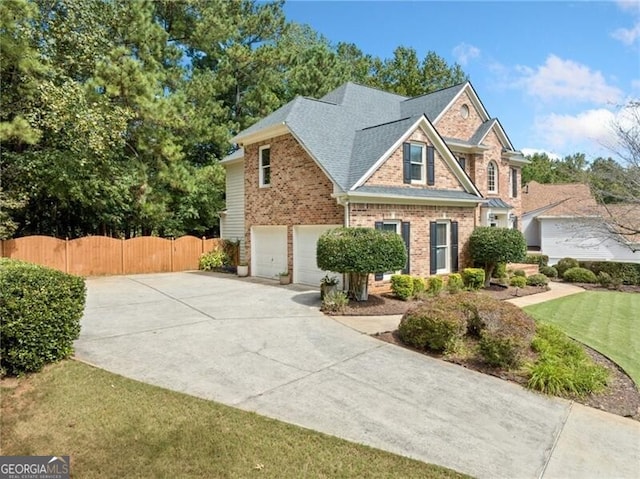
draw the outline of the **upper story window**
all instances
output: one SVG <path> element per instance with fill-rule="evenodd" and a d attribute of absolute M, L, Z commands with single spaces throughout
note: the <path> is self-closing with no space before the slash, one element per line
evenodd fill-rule
<path fill-rule="evenodd" d="M 518 170 L 515 168 L 510 168 L 511 191 L 511 197 L 516 198 L 518 195 Z"/>
<path fill-rule="evenodd" d="M 498 172 L 497 166 L 494 161 L 490 161 L 487 167 L 487 188 L 489 193 L 498 193 L 498 180 L 497 176 Z"/>
<path fill-rule="evenodd" d="M 461 117 L 465 119 L 468 118 L 469 114 L 469 108 L 467 104 L 463 104 L 460 109 L 460 113 Z"/>
<path fill-rule="evenodd" d="M 260 147 L 259 152 L 259 183 L 260 187 L 266 187 L 271 185 L 271 177 L 270 150 L 270 145 Z"/>
<path fill-rule="evenodd" d="M 423 183 L 424 181 L 425 150 L 425 146 L 421 144 L 411 143 L 410 148 L 411 174 L 411 181 L 416 182 Z"/>
<path fill-rule="evenodd" d="M 458 158 L 458 162 L 462 169 L 466 171 L 466 158 L 462 156 L 461 156 L 459 157 Z"/>

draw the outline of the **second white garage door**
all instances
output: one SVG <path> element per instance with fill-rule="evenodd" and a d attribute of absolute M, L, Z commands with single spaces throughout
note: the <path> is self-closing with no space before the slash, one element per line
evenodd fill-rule
<path fill-rule="evenodd" d="M 322 278 L 327 272 L 319 269 L 316 262 L 316 251 L 317 241 L 321 234 L 330 229 L 338 227 L 341 225 L 315 225 L 311 226 L 293 226 L 293 266 L 294 264 L 293 278 L 294 282 L 318 287 Z"/>
<path fill-rule="evenodd" d="M 287 226 L 255 226 L 251 228 L 251 259 L 252 275 L 267 278 L 276 278 L 278 274 L 287 270 Z"/>

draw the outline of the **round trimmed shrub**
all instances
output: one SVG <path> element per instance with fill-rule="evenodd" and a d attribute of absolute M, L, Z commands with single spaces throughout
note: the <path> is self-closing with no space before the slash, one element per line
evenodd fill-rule
<path fill-rule="evenodd" d="M 514 277 L 515 276 L 520 277 L 526 277 L 526 273 L 525 271 L 521 269 L 518 269 L 513 272 Z"/>
<path fill-rule="evenodd" d="M 522 288 L 526 286 L 527 285 L 527 281 L 526 277 L 520 276 L 515 276 L 511 278 L 510 283 L 511 286 L 516 287 Z"/>
<path fill-rule="evenodd" d="M 412 277 L 413 285 L 413 295 L 416 295 L 424 292 L 426 288 L 426 284 L 424 279 L 420 277 Z"/>
<path fill-rule="evenodd" d="M 597 276 L 597 280 L 600 285 L 607 288 L 612 285 L 613 281 L 612 277 L 607 273 L 603 271 L 600 271 Z"/>
<path fill-rule="evenodd" d="M 454 294 L 460 292 L 464 288 L 464 284 L 462 278 L 462 276 L 458 273 L 453 273 L 449 275 L 447 282 L 447 289 L 449 293 Z"/>
<path fill-rule="evenodd" d="M 485 273 L 484 269 L 480 268 L 465 268 L 462 272 L 462 278 L 465 286 L 470 289 L 475 290 L 479 289 L 483 287 L 485 283 Z"/>
<path fill-rule="evenodd" d="M 438 352 L 452 351 L 465 333 L 466 329 L 466 318 L 464 313 L 457 305 L 456 296 L 441 296 L 405 313 L 400 322 L 398 330 L 400 339 L 405 343 L 419 349 L 425 349 Z"/>
<path fill-rule="evenodd" d="M 545 275 L 541 273 L 537 273 L 530 276 L 526 278 L 526 281 L 527 285 L 534 286 L 545 286 L 548 284 L 549 280 Z"/>
<path fill-rule="evenodd" d="M 498 279 L 507 276 L 507 272 L 506 263 L 504 262 L 498 262 L 492 274 L 492 278 Z"/>
<path fill-rule="evenodd" d="M 559 260 L 555 267 L 558 273 L 559 277 L 564 277 L 564 273 L 568 270 L 572 268 L 579 267 L 579 263 L 575 258 L 563 258 Z"/>
<path fill-rule="evenodd" d="M 591 283 L 596 283 L 597 279 L 596 275 L 591 271 L 587 269 L 579 267 L 574 267 L 565 271 L 563 278 L 566 281 L 570 282 Z"/>
<path fill-rule="evenodd" d="M 440 294 L 443 288 L 443 280 L 441 277 L 437 276 L 433 276 L 429 278 L 428 283 L 428 292 L 434 296 Z"/>
<path fill-rule="evenodd" d="M 539 269 L 540 273 L 548 277 L 549 278 L 557 278 L 558 276 L 558 271 L 555 267 L 551 266 L 541 266 Z"/>
<path fill-rule="evenodd" d="M 391 278 L 391 288 L 394 295 L 400 299 L 405 301 L 409 299 L 413 296 L 414 292 L 414 283 L 413 278 L 409 275 L 393 275 Z"/>
<path fill-rule="evenodd" d="M 83 278 L 34 264 L 6 259 L 0 259 L 0 375 L 8 374 L 13 375 L 40 371 L 45 364 L 69 357 L 73 351 L 73 341 L 79 337 L 80 329 L 80 320 L 84 310 L 86 291 Z"/>

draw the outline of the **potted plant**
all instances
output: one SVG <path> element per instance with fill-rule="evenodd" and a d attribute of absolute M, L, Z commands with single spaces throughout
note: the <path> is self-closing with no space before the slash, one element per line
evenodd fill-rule
<path fill-rule="evenodd" d="M 242 262 L 242 261 L 238 263 L 237 268 L 237 275 L 240 277 L 244 277 L 248 276 L 248 263 L 246 262 Z"/>
<path fill-rule="evenodd" d="M 321 294 L 321 299 L 325 299 L 323 298 L 330 293 L 337 291 L 337 286 L 339 282 L 337 277 L 327 274 L 322 278 L 320 286 Z"/>
<path fill-rule="evenodd" d="M 290 283 L 290 278 L 291 280 L 290 274 L 288 271 L 284 271 L 284 272 L 279 273 L 280 284 L 282 285 L 286 285 Z"/>

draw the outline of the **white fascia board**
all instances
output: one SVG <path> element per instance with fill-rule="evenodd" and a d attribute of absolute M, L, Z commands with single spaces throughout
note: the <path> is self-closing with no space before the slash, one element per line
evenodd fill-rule
<path fill-rule="evenodd" d="M 231 159 L 223 160 L 220 161 L 219 164 L 225 167 L 232 165 L 237 164 L 244 162 L 244 156 L 243 156 Z"/>
<path fill-rule="evenodd" d="M 421 127 L 433 144 L 436 149 L 451 169 L 456 177 L 462 184 L 467 192 L 482 198 L 481 194 L 469 177 L 463 170 L 444 140 L 429 121 L 424 114 L 423 114 L 406 131 L 367 171 L 351 188 L 352 191 L 363 185 L 373 174 L 389 157 L 394 152 L 405 142 L 418 127 Z"/>
<path fill-rule="evenodd" d="M 231 142 L 242 146 L 255 143 L 286 134 L 290 132 L 289 128 L 286 123 L 282 122 L 252 133 L 246 134 L 240 134 L 232 138 Z"/>
<path fill-rule="evenodd" d="M 502 126 L 499 120 L 496 118 L 494 123 L 489 131 L 493 129 L 497 126 L 498 127 L 497 132 L 498 136 L 505 147 L 508 147 L 510 151 L 515 151 L 515 150 L 512 144 Z"/>
<path fill-rule="evenodd" d="M 345 195 L 340 196 L 341 201 L 347 200 L 351 203 L 364 203 L 387 204 L 407 204 L 424 205 L 447 206 L 470 207 L 474 207 L 486 201 L 482 198 L 474 199 L 459 199 L 412 197 L 390 194 L 359 192 L 350 191 Z"/>
<path fill-rule="evenodd" d="M 442 117 L 451 107 L 459 98 L 464 92 L 468 92 L 471 101 L 477 110 L 480 111 L 482 120 L 483 122 L 490 119 L 488 112 L 487 112 L 475 91 L 470 82 L 467 81 L 465 85 L 458 93 L 440 113 L 434 120 L 433 123 L 436 124 Z"/>
<path fill-rule="evenodd" d="M 454 140 L 449 139 L 445 141 L 448 147 L 453 151 L 465 153 L 481 153 L 490 149 L 490 147 L 481 144 L 477 145 L 471 145 L 463 143 L 459 143 Z"/>

